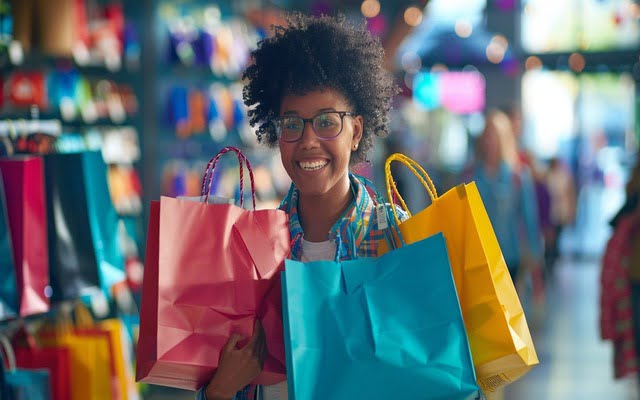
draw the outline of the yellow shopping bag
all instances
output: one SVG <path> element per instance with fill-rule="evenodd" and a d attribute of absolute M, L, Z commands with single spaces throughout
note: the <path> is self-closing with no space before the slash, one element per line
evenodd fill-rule
<path fill-rule="evenodd" d="M 127 344 L 125 338 L 126 334 L 124 324 L 118 319 L 113 318 L 96 322 L 93 318 L 89 310 L 82 304 L 76 306 L 75 312 L 77 332 L 98 334 L 103 333 L 109 338 L 110 357 L 112 370 L 111 385 L 111 400 L 127 400 L 136 399 L 139 397 L 130 361 L 131 357 L 128 353 Z"/>
<path fill-rule="evenodd" d="M 392 190 L 410 218 L 400 223 L 395 208 L 392 209 L 405 244 L 410 244 L 442 231 L 446 240 L 452 270 L 467 331 L 479 386 L 485 391 L 492 392 L 518 379 L 539 363 L 522 307 L 510 276 L 490 221 L 475 183 L 461 184 L 439 197 L 433 183 L 422 167 L 413 160 L 397 152 L 387 159 L 385 166 L 386 187 L 389 200 L 393 202 Z M 412 217 L 391 176 L 390 165 L 394 160 L 406 165 L 422 183 L 429 194 L 432 204 Z M 379 244 L 379 256 L 389 250 L 385 240 Z"/>
<path fill-rule="evenodd" d="M 87 399 L 104 400 L 112 400 L 112 395 L 110 370 L 111 366 L 111 346 L 108 334 L 83 333 L 76 330 L 69 315 L 61 315 L 55 325 L 54 329 L 45 329 L 36 336 L 41 347 L 64 347 L 68 349 L 70 358 L 71 400 L 83 400 Z"/>

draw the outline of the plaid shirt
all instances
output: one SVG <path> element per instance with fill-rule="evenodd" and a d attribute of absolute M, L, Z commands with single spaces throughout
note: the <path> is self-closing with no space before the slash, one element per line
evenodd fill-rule
<path fill-rule="evenodd" d="M 376 209 L 383 201 L 374 186 L 367 179 L 350 173 L 351 189 L 354 195 L 354 200 L 332 227 L 326 239 L 336 241 L 340 261 L 361 257 L 377 257 L 377 243 L 384 239 L 389 233 L 389 229 L 381 229 L 378 225 Z M 292 184 L 289 194 L 283 199 L 280 209 L 286 211 L 290 218 L 290 228 L 292 243 L 292 253 L 291 258 L 298 261 L 301 259 L 303 235 L 303 231 L 300 223 L 297 209 L 299 193 L 298 189 Z M 388 207 L 384 207 L 384 216 L 389 224 L 394 221 Z M 402 210 L 398 210 L 400 221 L 404 220 L 408 217 Z M 376 196 L 375 200 L 371 197 L 371 193 Z"/>

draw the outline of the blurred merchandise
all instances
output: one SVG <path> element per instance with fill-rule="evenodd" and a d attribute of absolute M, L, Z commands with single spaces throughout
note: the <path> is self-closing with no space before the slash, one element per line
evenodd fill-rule
<path fill-rule="evenodd" d="M 135 26 L 126 22 L 121 2 L 113 1 L 106 4 L 81 0 L 11 0 L 12 21 L 14 42 L 9 43 L 28 58 L 33 54 L 41 54 L 52 57 L 70 58 L 79 66 L 100 65 L 112 71 L 119 70 L 122 66 L 124 57 L 128 66 L 138 66 L 140 57 L 139 40 Z M 9 54 L 11 62 L 18 65 L 22 64 L 24 58 Z"/>
<path fill-rule="evenodd" d="M 97 121 L 109 121 L 114 124 L 123 124 L 127 119 L 136 115 L 138 111 L 138 99 L 131 87 L 127 84 L 119 84 L 113 81 L 105 79 L 88 78 L 75 69 L 58 68 L 51 70 L 47 68 L 40 68 L 33 70 L 24 70 L 18 69 L 10 73 L 3 91 L 4 107 L 0 109 L 0 113 L 7 114 L 23 110 L 35 105 L 44 113 L 57 115 L 64 121 L 74 121 L 81 118 L 85 123 L 93 123 Z"/>

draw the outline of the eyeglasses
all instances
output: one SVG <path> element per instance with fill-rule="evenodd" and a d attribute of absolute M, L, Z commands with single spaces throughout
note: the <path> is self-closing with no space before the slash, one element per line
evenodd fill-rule
<path fill-rule="evenodd" d="M 342 132 L 343 126 L 343 120 L 344 116 L 354 116 L 354 113 L 342 111 L 332 111 L 330 112 L 323 112 L 318 114 L 311 118 L 303 118 L 296 116 L 282 116 L 272 119 L 271 123 L 275 130 L 277 137 L 280 141 L 290 143 L 295 142 L 301 139 L 307 121 L 312 124 L 313 130 L 317 137 L 322 140 L 330 140 L 335 138 Z"/>

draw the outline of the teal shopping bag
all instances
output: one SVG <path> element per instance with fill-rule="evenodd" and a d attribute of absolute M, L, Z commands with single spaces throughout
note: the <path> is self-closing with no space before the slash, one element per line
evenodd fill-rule
<path fill-rule="evenodd" d="M 10 319 L 18 316 L 19 306 L 19 297 L 15 271 L 16 271 L 7 208 L 6 203 L 5 190 L 1 173 L 0 175 L 0 320 Z"/>
<path fill-rule="evenodd" d="M 308 263 L 286 260 L 282 281 L 284 330 L 289 395 L 292 400 L 326 399 L 339 400 L 356 399 L 383 400 L 401 398 L 440 400 L 463 400 L 475 398 L 478 390 L 467 337 L 451 272 L 443 234 L 437 235 L 392 251 L 378 258 L 363 258 L 344 262 L 322 261 Z"/>
<path fill-rule="evenodd" d="M 83 171 L 86 184 L 88 210 L 91 223 L 91 230 L 98 262 L 101 287 L 106 295 L 110 297 L 112 286 L 126 279 L 125 266 L 125 258 L 122 243 L 119 232 L 119 226 L 121 219 L 117 213 L 109 191 L 107 166 L 104 161 L 101 152 L 84 152 L 83 157 Z"/>

